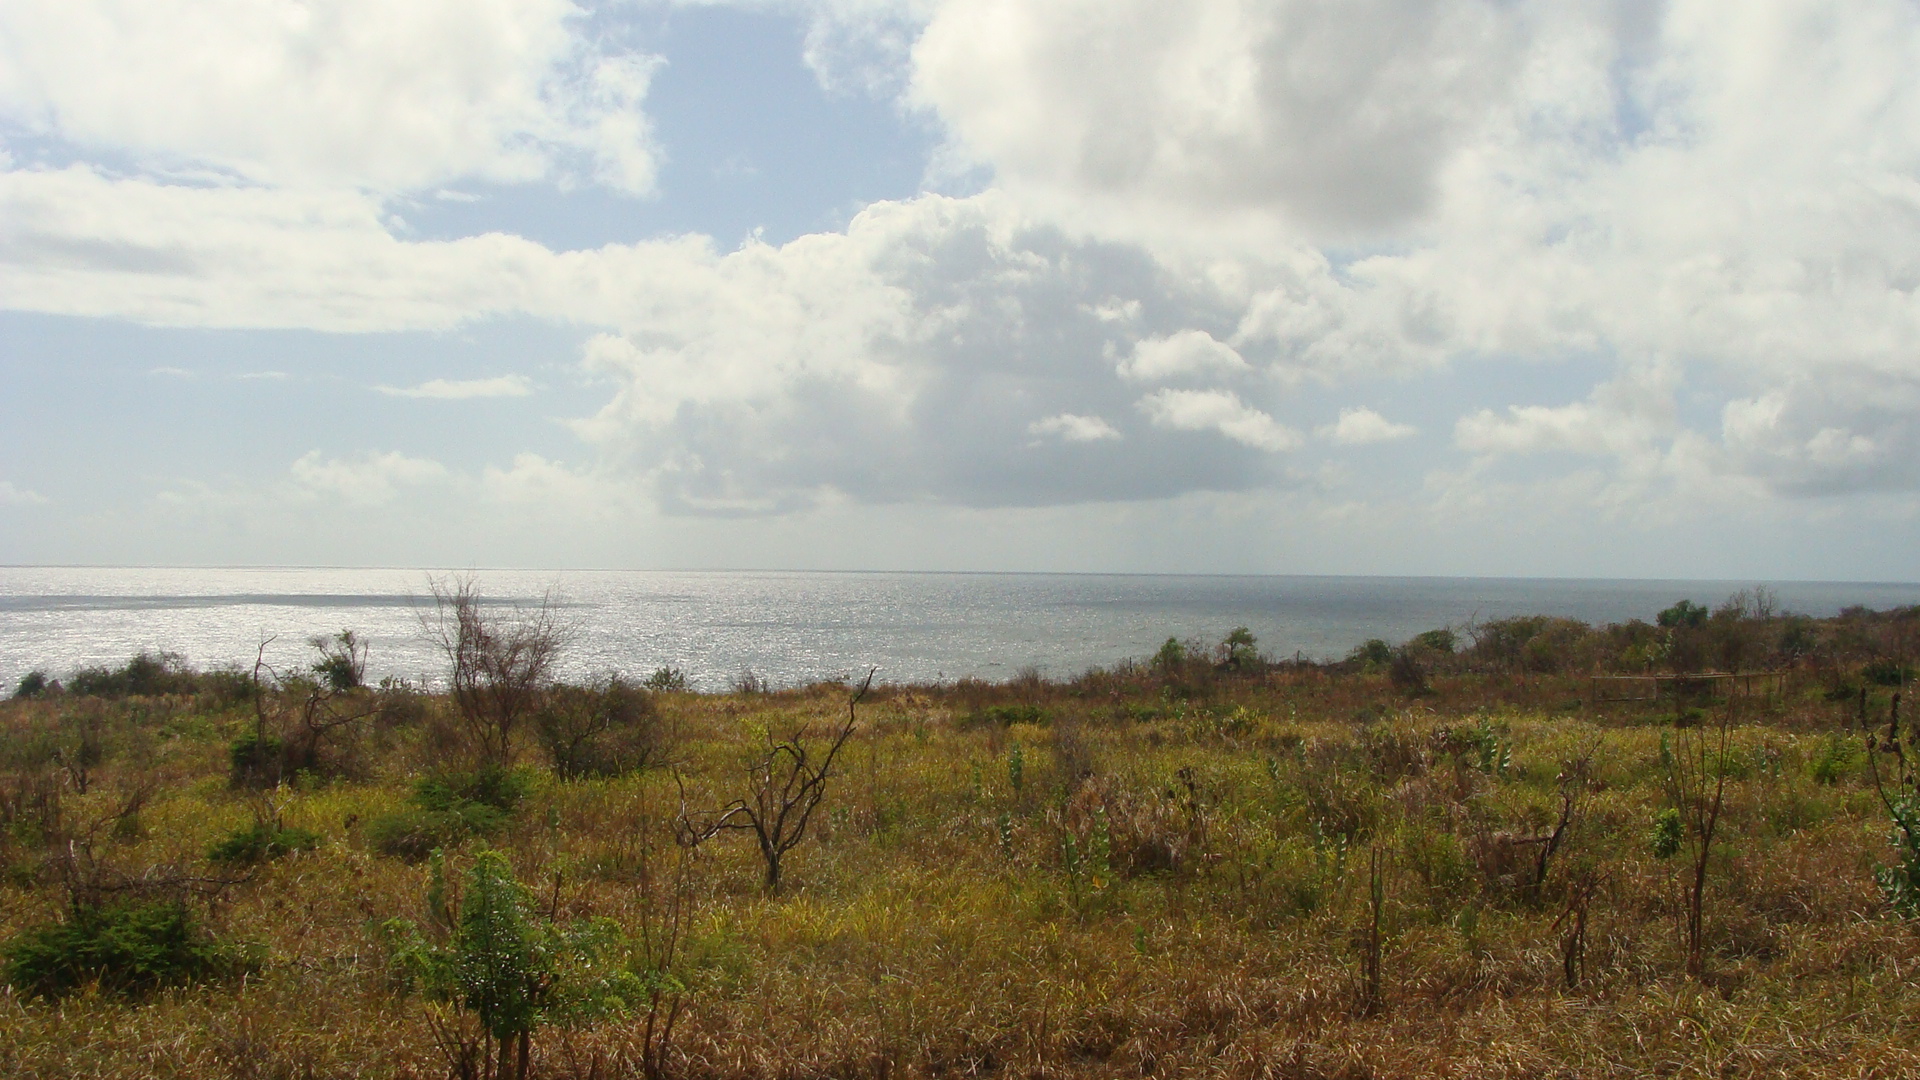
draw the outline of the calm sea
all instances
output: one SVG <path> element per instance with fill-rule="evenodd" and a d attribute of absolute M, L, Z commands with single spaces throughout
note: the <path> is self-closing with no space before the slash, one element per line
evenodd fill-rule
<path fill-rule="evenodd" d="M 498 571 L 473 575 L 485 600 L 532 604 L 551 594 L 572 637 L 563 664 L 570 678 L 614 671 L 640 677 L 665 664 L 681 668 L 703 689 L 725 689 L 747 668 L 779 686 L 848 675 L 877 664 L 887 682 L 1009 677 L 1028 665 L 1057 676 L 1150 654 L 1169 636 L 1217 641 L 1236 626 L 1250 627 L 1270 654 L 1339 657 L 1369 637 L 1398 641 L 1425 630 L 1520 614 L 1553 614 L 1595 622 L 1648 618 L 1682 597 L 1711 606 L 1755 582 L 1337 577 L 764 572 Z M 372 674 L 431 680 L 439 665 L 421 630 L 421 615 L 431 611 L 430 572 L 422 570 L 302 568 L 245 569 L 0 567 L 0 686 L 8 688 L 32 668 L 62 675 L 82 665 L 117 664 L 143 649 L 177 652 L 199 667 L 250 662 L 264 639 L 269 659 L 283 666 L 307 661 L 307 638 L 349 628 L 370 639 Z M 1784 609 L 1823 616 L 1855 604 L 1877 608 L 1920 603 L 1920 584 L 1768 582 Z"/>

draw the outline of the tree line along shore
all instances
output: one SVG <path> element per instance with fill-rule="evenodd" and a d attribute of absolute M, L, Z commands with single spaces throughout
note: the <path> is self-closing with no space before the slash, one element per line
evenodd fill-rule
<path fill-rule="evenodd" d="M 1641 621 L 1598 627 L 1550 616 L 1505 619 L 1365 644 L 1341 660 L 1269 657 L 1244 629 L 1072 677 L 892 686 L 865 678 L 775 690 L 750 672 L 722 692 L 694 693 L 676 670 L 558 682 L 568 636 L 554 609 L 484 606 L 469 581 L 443 583 L 424 627 L 445 662 L 435 689 L 367 680 L 367 644 L 350 631 L 315 639 L 309 663 L 197 671 L 173 656 L 23 679 L 0 709 L 0 1066 L 7 1076 L 457 1077 L 1148 1076 L 1894 1076 L 1920 1072 L 1920 808 L 1903 694 L 1912 676 L 1920 608 L 1799 617 L 1757 589 L 1711 609 L 1684 601 Z"/>

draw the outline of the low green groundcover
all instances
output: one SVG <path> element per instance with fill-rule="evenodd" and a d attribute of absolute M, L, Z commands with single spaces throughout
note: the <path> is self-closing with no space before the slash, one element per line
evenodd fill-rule
<path fill-rule="evenodd" d="M 7 982 L 23 995 L 56 998 L 96 983 L 105 992 L 133 997 L 165 987 L 207 980 L 235 973 L 245 962 L 240 952 L 208 936 L 183 904 L 171 901 L 128 902 L 75 909 L 64 920 L 32 926 L 15 936 L 0 952 Z"/>

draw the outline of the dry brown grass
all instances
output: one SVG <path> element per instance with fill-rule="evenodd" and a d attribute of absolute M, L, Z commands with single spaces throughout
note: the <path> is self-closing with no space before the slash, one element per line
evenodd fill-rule
<path fill-rule="evenodd" d="M 812 835 L 790 855 L 785 892 L 769 899 L 750 843 L 721 837 L 699 850 L 684 976 L 693 989 L 669 1071 L 690 1078 L 862 1076 L 1175 1077 L 1899 1076 L 1920 1074 L 1920 935 L 1888 914 L 1870 875 L 1890 855 L 1879 805 L 1859 773 L 1816 784 L 1807 764 L 1847 710 L 1806 692 L 1733 732 L 1735 769 L 1709 884 L 1707 976 L 1686 979 L 1679 866 L 1653 857 L 1645 839 L 1660 796 L 1660 716 L 1569 708 L 1582 682 L 1506 675 L 1438 678 L 1434 697 L 1395 697 L 1384 678 L 1297 670 L 1213 683 L 1189 701 L 1139 681 L 885 690 L 867 707 Z M 321 849 L 271 863 L 205 911 L 221 935 L 260 946 L 262 963 L 243 979 L 130 1002 L 89 994 L 50 1004 L 0 993 L 0 1075 L 12 1077 L 430 1077 L 444 1074 L 418 999 L 395 990 L 371 928 L 384 918 L 421 916 L 427 871 L 369 851 L 365 823 L 403 804 L 411 776 L 449 753 L 442 705 L 430 702 L 423 715 L 366 736 L 375 775 L 291 792 L 283 820 L 327 837 Z M 672 774 L 659 770 L 615 780 L 541 781 L 508 828 L 490 840 L 559 917 L 602 916 L 641 926 L 680 795 Z M 78 821 L 135 784 L 154 787 L 135 834 L 107 849 L 121 867 L 193 862 L 251 811 L 225 780 L 225 747 L 247 718 L 179 702 L 114 706 L 118 746 L 85 796 L 63 788 L 61 813 Z M 679 777 L 694 805 L 720 804 L 763 735 L 844 717 L 845 691 L 831 686 L 778 694 L 664 697 Z M 643 1056 L 637 1024 L 617 1019 L 537 1037 L 536 1076 L 636 1076 Z M 62 900 L 28 826 L 5 832 L 0 938 L 59 913 Z M 31 746 L 68 705 L 58 700 L 0 705 L 0 786 L 52 775 Z M 1376 850 L 1386 868 L 1381 1009 L 1368 1014 L 1360 985 L 1368 858 Z M 1588 770 L 1577 817 L 1539 889 L 1523 887 L 1574 762 Z M 1583 894 L 1587 926 L 1573 986 L 1566 979 L 1569 933 Z M 985 711 L 1004 703 L 1038 705 L 1044 714 L 1003 724 Z M 1012 791 L 1007 756 L 1017 743 L 1026 761 L 1021 791 Z M 1463 739 L 1498 744 L 1488 764 Z"/>

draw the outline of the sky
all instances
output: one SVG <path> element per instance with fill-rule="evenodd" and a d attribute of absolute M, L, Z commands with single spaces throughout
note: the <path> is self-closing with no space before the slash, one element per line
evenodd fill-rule
<path fill-rule="evenodd" d="M 326 565 L 1187 572 L 1920 581 L 1920 0 L 212 0 L 8 0 L 0 5 L 0 564 Z"/>

